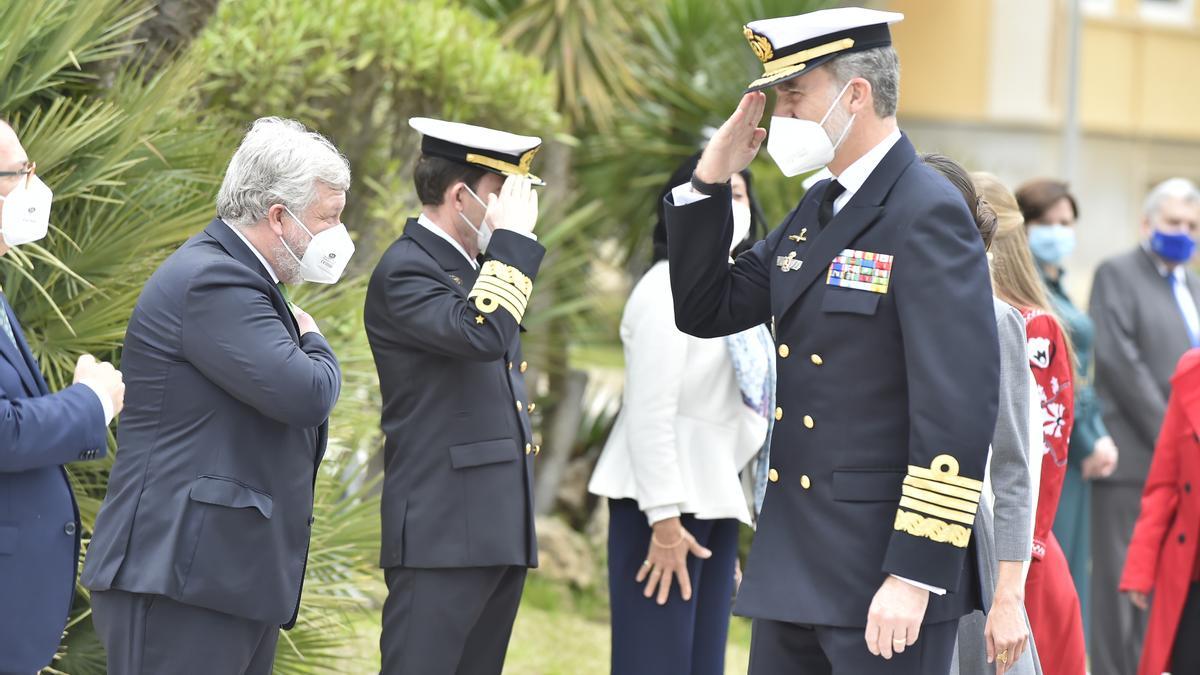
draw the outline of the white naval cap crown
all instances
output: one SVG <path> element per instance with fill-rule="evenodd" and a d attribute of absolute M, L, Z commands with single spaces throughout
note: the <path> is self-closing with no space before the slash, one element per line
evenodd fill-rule
<path fill-rule="evenodd" d="M 798 15 L 752 21 L 744 26 L 744 34 L 756 55 L 764 65 L 764 74 L 749 85 L 748 91 L 757 91 L 798 76 L 840 55 L 891 45 L 890 25 L 903 20 L 904 14 L 857 7 L 843 7 L 816 11 Z"/>
<path fill-rule="evenodd" d="M 422 135 L 421 153 L 462 163 L 474 165 L 501 175 L 516 175 L 531 179 L 535 185 L 544 185 L 543 181 L 530 172 L 533 157 L 541 147 L 542 139 L 536 136 L 527 136 L 475 125 L 423 117 L 413 117 L 408 120 L 409 126 Z"/>

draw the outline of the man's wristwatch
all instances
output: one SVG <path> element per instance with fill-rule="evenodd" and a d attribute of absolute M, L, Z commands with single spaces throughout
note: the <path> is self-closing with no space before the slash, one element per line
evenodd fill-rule
<path fill-rule="evenodd" d="M 690 181 L 692 188 L 698 193 L 709 196 L 716 196 L 724 189 L 728 188 L 731 184 L 731 179 L 721 183 L 706 183 L 699 179 L 693 171 Z"/>

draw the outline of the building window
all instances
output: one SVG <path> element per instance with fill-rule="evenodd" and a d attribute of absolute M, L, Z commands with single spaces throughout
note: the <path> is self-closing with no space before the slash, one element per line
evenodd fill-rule
<path fill-rule="evenodd" d="M 1194 0 L 1139 0 L 1139 11 L 1141 18 L 1148 21 L 1177 24 L 1192 24 L 1194 17 Z"/>
<path fill-rule="evenodd" d="M 1084 16 L 1110 17 L 1115 14 L 1116 6 L 1116 0 L 1080 0 L 1080 7 Z"/>

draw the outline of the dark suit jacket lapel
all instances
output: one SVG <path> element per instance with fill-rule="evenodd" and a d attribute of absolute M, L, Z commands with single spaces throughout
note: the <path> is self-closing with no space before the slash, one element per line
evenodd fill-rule
<path fill-rule="evenodd" d="M 6 313 L 14 333 L 16 344 L 9 340 L 7 336 L 0 333 L 0 355 L 9 361 L 16 370 L 26 390 L 28 396 L 39 396 L 45 394 L 45 384 L 36 372 L 36 362 L 29 350 L 23 333 L 16 317 L 5 296 L 0 292 L 0 310 Z"/>
<path fill-rule="evenodd" d="M 459 294 L 465 297 L 474 284 L 478 276 L 478 270 L 472 267 L 467 259 L 451 244 L 428 229 L 414 218 L 410 218 L 406 223 L 404 234 L 412 239 L 436 261 L 447 274 L 453 286 Z"/>
<path fill-rule="evenodd" d="M 804 256 L 804 263 L 800 270 L 776 276 L 782 287 L 776 296 L 778 304 L 776 316 L 782 316 L 807 290 L 817 278 L 824 276 L 835 257 L 877 222 L 884 211 L 883 202 L 900 176 L 916 158 L 915 151 L 906 136 L 902 136 L 886 155 L 859 190 L 818 235 Z M 809 219 L 800 222 L 815 222 L 819 199 L 816 195 L 801 209 Z"/>
<path fill-rule="evenodd" d="M 208 225 L 205 232 L 214 239 L 235 259 L 261 275 L 268 283 L 270 296 L 275 307 L 280 316 L 286 319 L 285 325 L 290 326 L 289 330 L 294 340 L 299 341 L 299 329 L 294 317 L 287 303 L 268 270 L 263 266 L 258 257 L 227 224 L 217 217 Z"/>

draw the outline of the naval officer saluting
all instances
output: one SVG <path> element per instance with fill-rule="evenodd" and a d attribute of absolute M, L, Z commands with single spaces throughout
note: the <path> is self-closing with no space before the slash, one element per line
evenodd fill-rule
<path fill-rule="evenodd" d="M 424 136 L 413 178 L 423 213 L 406 224 L 404 234 L 386 251 L 370 279 L 366 300 L 365 323 L 379 376 L 383 402 L 382 427 L 386 435 L 381 558 L 389 593 L 383 609 L 382 671 L 385 675 L 500 674 L 527 570 L 538 562 L 532 503 L 533 459 L 540 449 L 533 444 L 529 415 L 534 410 L 525 382 L 519 331 L 544 251 L 532 233 L 537 217 L 537 196 L 532 187 L 542 182 L 529 172 L 541 139 L 463 124 L 414 117 L 409 124 Z"/>
<path fill-rule="evenodd" d="M 903 15 L 846 7 L 751 23 L 743 30 L 765 70 L 707 146 L 690 184 L 679 185 L 668 198 L 669 258 L 677 324 L 698 338 L 725 335 L 773 320 L 777 338 L 778 404 L 765 502 L 735 612 L 754 618 L 750 665 L 752 675 L 792 672 L 849 675 L 946 673 L 959 618 L 979 605 L 978 581 L 968 551 L 989 446 L 997 416 L 999 354 L 985 251 L 963 199 L 946 180 L 922 163 L 895 121 L 900 71 L 888 28 Z M 827 165 L 833 177 L 814 186 L 781 226 L 730 265 L 726 245 L 732 230 L 729 178 L 752 161 L 768 132 L 758 127 L 770 86 L 777 94 L 767 151 L 788 177 Z"/>

